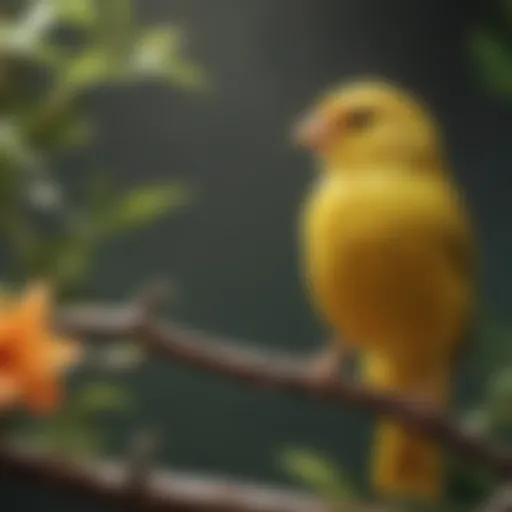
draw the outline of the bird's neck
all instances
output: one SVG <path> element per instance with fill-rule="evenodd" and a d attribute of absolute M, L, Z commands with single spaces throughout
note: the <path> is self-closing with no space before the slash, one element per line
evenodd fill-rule
<path fill-rule="evenodd" d="M 392 175 L 401 174 L 429 174 L 442 176 L 446 174 L 445 170 L 449 167 L 443 155 L 435 153 L 425 155 L 399 155 L 398 157 L 394 155 L 385 156 L 381 155 L 377 158 L 372 158 L 371 155 L 355 158 L 337 158 L 321 157 L 317 164 L 321 171 L 331 174 L 336 173 L 359 175 L 378 172 Z"/>

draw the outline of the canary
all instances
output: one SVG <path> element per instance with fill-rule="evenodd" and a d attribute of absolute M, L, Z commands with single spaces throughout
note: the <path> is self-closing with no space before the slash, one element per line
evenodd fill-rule
<path fill-rule="evenodd" d="M 366 79 L 348 83 L 325 93 L 294 131 L 296 142 L 312 150 L 318 159 L 318 173 L 302 208 L 300 226 L 302 263 L 307 287 L 314 307 L 336 338 L 360 357 L 362 381 L 379 391 L 425 401 L 442 409 L 448 405 L 454 361 L 474 308 L 475 244 L 469 214 L 446 157 L 440 129 L 434 117 L 420 100 L 396 85 L 380 80 Z M 378 419 L 372 451 L 370 473 L 375 491 L 388 497 L 434 500 L 442 493 L 443 465 L 439 448 L 418 434 L 387 418 Z"/>

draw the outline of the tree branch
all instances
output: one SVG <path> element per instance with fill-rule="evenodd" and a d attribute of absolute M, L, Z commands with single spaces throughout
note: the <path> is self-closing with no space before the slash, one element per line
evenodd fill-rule
<path fill-rule="evenodd" d="M 193 476 L 174 471 L 153 469 L 145 482 L 145 492 L 138 495 L 136 502 L 137 509 L 147 512 L 165 511 L 180 512 L 330 512 L 331 509 L 327 503 L 306 493 L 241 482 L 232 482 L 220 478 Z M 126 464 L 99 462 L 90 463 L 80 462 L 72 462 L 46 455 L 30 453 L 3 442 L 0 446 L 0 474 L 5 478 L 22 479 L 25 483 L 63 490 L 67 490 L 90 499 L 121 506 L 126 510 L 134 505 L 132 495 L 126 485 L 130 480 Z M 370 512 L 372 508 L 347 504 L 346 511 L 357 512 Z"/>
<path fill-rule="evenodd" d="M 497 490 L 487 501 L 482 508 L 482 512 L 510 512 L 512 509 L 512 490 L 510 485 L 506 485 Z"/>
<path fill-rule="evenodd" d="M 512 453 L 506 447 L 494 444 L 467 431 L 453 419 L 426 404 L 378 393 L 347 379 L 339 379 L 320 383 L 312 377 L 304 360 L 283 354 L 265 354 L 260 350 L 253 349 L 241 341 L 233 341 L 210 336 L 181 326 L 175 323 L 164 323 L 153 318 L 150 311 L 144 307 L 144 301 L 138 300 L 125 307 L 76 307 L 63 311 L 57 322 L 61 328 L 78 336 L 107 338 L 129 336 L 136 336 L 154 353 L 179 363 L 255 386 L 277 389 L 298 395 L 306 396 L 336 404 L 351 404 L 374 414 L 391 416 L 406 426 L 438 442 L 454 454 L 470 460 L 490 469 L 507 479 L 512 478 Z"/>

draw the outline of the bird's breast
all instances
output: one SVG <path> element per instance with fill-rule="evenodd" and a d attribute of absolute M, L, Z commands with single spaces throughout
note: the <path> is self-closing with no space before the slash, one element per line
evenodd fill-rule
<path fill-rule="evenodd" d="M 373 255 L 385 254 L 387 245 L 402 243 L 407 236 L 418 236 L 412 232 L 430 224 L 428 217 L 435 215 L 435 196 L 428 198 L 428 190 L 422 189 L 422 186 L 406 179 L 381 178 L 377 176 L 365 178 L 328 177 L 315 185 L 306 203 L 302 228 L 305 245 L 305 255 L 312 271 L 319 272 L 339 273 L 345 264 L 352 264 L 354 258 L 363 256 L 366 252 Z"/>
<path fill-rule="evenodd" d="M 314 186 L 305 204 L 301 226 L 302 234 L 304 271 L 314 304 L 334 328 L 361 344 L 375 336 L 381 336 L 387 331 L 390 336 L 396 336 L 397 325 L 405 333 L 406 323 L 411 321 L 411 329 L 420 329 L 423 322 L 429 323 L 437 313 L 431 310 L 438 301 L 436 285 L 440 283 L 443 262 L 439 259 L 434 240 L 453 210 L 453 199 L 449 187 L 432 179 L 423 180 L 413 177 L 372 175 L 361 177 L 326 176 Z"/>

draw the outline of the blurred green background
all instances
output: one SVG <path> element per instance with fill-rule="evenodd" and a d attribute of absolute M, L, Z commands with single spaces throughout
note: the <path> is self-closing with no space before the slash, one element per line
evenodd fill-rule
<path fill-rule="evenodd" d="M 422 95 L 443 122 L 455 170 L 472 207 L 483 257 L 481 285 L 482 314 L 458 383 L 458 410 L 478 405 L 487 376 L 506 365 L 508 353 L 512 246 L 510 242 L 512 97 L 512 2 L 439 0 L 141 0 L 133 2 L 118 0 L 52 0 L 28 2 L 0 0 L 0 129 L 1 259 L 6 286 L 44 272 L 60 282 L 63 298 L 122 299 L 150 278 L 170 277 L 175 294 L 167 314 L 208 330 L 303 354 L 319 349 L 323 335 L 306 302 L 297 271 L 295 223 L 299 203 L 310 181 L 311 163 L 289 145 L 289 128 L 294 119 L 327 85 L 361 74 L 385 75 Z M 252 389 L 163 362 L 142 361 L 112 376 L 96 363 L 84 379 L 119 384 L 121 389 L 90 390 L 95 406 L 115 409 L 95 424 L 110 434 L 105 450 L 119 453 L 133 429 L 150 425 L 159 429 L 166 439 L 160 460 L 176 467 L 226 473 L 279 482 L 291 481 L 277 461 L 284 446 L 307 446 L 332 458 L 358 486 L 363 485 L 371 422 L 367 416 L 348 408 L 335 408 Z M 35 491 L 23 496 L 12 485 L 9 500 L 24 510 L 41 510 L 44 495 Z M 512 404 L 506 373 L 495 387 L 495 399 L 502 405 Z M 487 409 L 471 415 L 478 427 L 491 429 Z M 470 480 L 456 491 L 461 496 L 473 485 Z M 123 411 L 124 393 L 133 406 Z"/>

